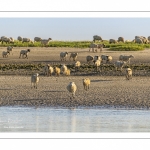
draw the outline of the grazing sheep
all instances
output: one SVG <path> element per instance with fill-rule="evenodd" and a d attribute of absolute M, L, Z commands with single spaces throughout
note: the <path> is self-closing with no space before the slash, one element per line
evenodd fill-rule
<path fill-rule="evenodd" d="M 18 36 L 17 40 L 20 41 L 22 41 L 24 39 L 20 36 Z"/>
<path fill-rule="evenodd" d="M 74 65 L 75 67 L 75 71 L 78 71 L 81 65 L 80 61 L 76 61 Z"/>
<path fill-rule="evenodd" d="M 65 71 L 65 75 L 69 76 L 70 74 L 70 69 L 67 69 L 66 73 Z"/>
<path fill-rule="evenodd" d="M 68 86 L 67 85 L 67 90 L 71 93 L 72 93 L 73 98 L 75 95 L 75 91 L 76 93 L 77 88 L 76 84 L 74 82 L 70 82 Z"/>
<path fill-rule="evenodd" d="M 119 68 L 121 72 L 123 67 L 126 63 L 127 62 L 122 61 L 116 61 L 114 64 L 116 70 L 116 72 Z"/>
<path fill-rule="evenodd" d="M 98 43 L 97 48 L 101 50 L 99 51 L 102 52 L 103 48 L 107 45 L 104 44 L 99 44 Z"/>
<path fill-rule="evenodd" d="M 33 87 L 37 89 L 37 87 L 39 80 L 39 74 L 37 73 L 33 74 L 31 76 L 31 87 L 32 89 L 32 85 L 33 83 Z"/>
<path fill-rule="evenodd" d="M 66 61 L 66 60 L 68 53 L 69 52 L 61 52 L 60 55 L 60 60 L 62 61 Z"/>
<path fill-rule="evenodd" d="M 47 46 L 48 44 L 52 39 L 50 38 L 48 39 L 42 39 L 41 41 L 41 45 Z"/>
<path fill-rule="evenodd" d="M 40 42 L 42 39 L 39 37 L 35 37 L 34 40 L 34 42 Z"/>
<path fill-rule="evenodd" d="M 28 50 L 22 50 L 20 51 L 20 55 L 19 59 L 22 55 L 22 59 L 23 57 L 26 58 L 28 59 L 28 54 L 30 51 L 30 49 L 26 49 Z M 25 56 L 26 56 L 27 57 L 25 57 Z"/>
<path fill-rule="evenodd" d="M 55 75 L 59 76 L 60 74 L 60 68 L 59 68 L 55 66 L 54 69 L 54 71 Z"/>
<path fill-rule="evenodd" d="M 97 51 L 98 45 L 97 44 L 91 43 L 89 47 L 89 51 L 92 49 L 93 52 Z"/>
<path fill-rule="evenodd" d="M 115 39 L 110 39 L 109 42 L 109 44 L 113 43 L 115 43 L 113 44 L 118 43 Z"/>
<path fill-rule="evenodd" d="M 94 43 L 96 40 L 101 41 L 103 41 L 101 37 L 102 36 L 94 35 L 93 38 Z"/>
<path fill-rule="evenodd" d="M 105 55 L 101 55 L 102 62 L 105 61 L 107 63 L 112 61 L 112 56 Z"/>
<path fill-rule="evenodd" d="M 87 91 L 89 89 L 90 85 L 90 79 L 89 78 L 85 78 L 84 80 L 83 78 L 83 85 L 85 90 Z"/>
<path fill-rule="evenodd" d="M 93 56 L 88 55 L 86 58 L 86 60 L 88 64 L 92 62 L 93 62 L 94 58 Z"/>
<path fill-rule="evenodd" d="M 130 65 L 130 59 L 135 57 L 132 55 L 126 56 L 128 55 L 120 55 L 119 58 L 120 62 L 121 61 L 129 62 Z"/>
<path fill-rule="evenodd" d="M 135 41 L 135 43 L 142 44 L 143 44 L 143 40 L 140 38 L 136 38 Z"/>
<path fill-rule="evenodd" d="M 66 75 L 67 67 L 64 63 L 61 67 L 61 71 L 64 75 L 65 73 Z"/>
<path fill-rule="evenodd" d="M 97 61 L 94 61 L 95 70 L 97 71 L 101 71 L 100 70 L 101 61 L 99 60 L 95 60 Z"/>
<path fill-rule="evenodd" d="M 8 51 L 10 55 L 10 52 L 12 52 L 13 48 L 12 46 L 8 46 L 7 49 L 7 53 Z M 14 53 L 12 53 L 12 54 L 13 54 Z"/>
<path fill-rule="evenodd" d="M 126 77 L 128 80 L 132 79 L 132 70 L 129 68 L 127 68 L 126 71 Z"/>
<path fill-rule="evenodd" d="M 123 37 L 119 37 L 118 40 L 118 42 L 123 42 L 124 43 L 125 42 Z"/>
<path fill-rule="evenodd" d="M 44 68 L 44 74 L 48 76 L 51 76 L 54 71 L 53 67 L 50 66 L 50 64 L 47 64 Z"/>
<path fill-rule="evenodd" d="M 71 53 L 70 56 L 70 60 L 72 57 L 73 61 L 76 61 L 78 54 L 79 53 Z"/>
<path fill-rule="evenodd" d="M 5 36 L 2 36 L 1 39 L 3 45 L 3 42 L 6 42 L 6 44 L 9 43 L 14 43 L 14 41 L 11 41 L 13 40 Z"/>
<path fill-rule="evenodd" d="M 26 42 L 30 42 L 33 43 L 33 41 L 31 39 L 27 38 L 23 38 L 22 41 L 22 43 Z"/>
<path fill-rule="evenodd" d="M 8 53 L 10 52 L 7 52 L 3 51 L 2 53 L 2 57 L 5 58 L 9 57 L 8 56 Z"/>

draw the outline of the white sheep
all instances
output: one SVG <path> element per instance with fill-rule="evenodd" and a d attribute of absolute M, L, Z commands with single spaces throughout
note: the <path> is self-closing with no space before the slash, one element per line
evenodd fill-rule
<path fill-rule="evenodd" d="M 2 57 L 5 58 L 9 57 L 8 56 L 8 53 L 10 52 L 7 52 L 3 51 L 2 53 Z"/>
<path fill-rule="evenodd" d="M 44 68 L 44 74 L 48 76 L 51 76 L 54 71 L 53 67 L 50 66 L 50 64 L 47 64 Z"/>
<path fill-rule="evenodd" d="M 105 61 L 107 63 L 112 61 L 112 56 L 105 55 L 101 55 L 102 62 Z"/>
<path fill-rule="evenodd" d="M 21 50 L 20 53 L 19 59 L 22 55 L 22 59 L 23 57 L 28 59 L 28 54 L 30 51 L 30 49 L 26 49 L 28 50 Z"/>
<path fill-rule="evenodd" d="M 99 60 L 95 60 L 97 61 L 94 61 L 95 70 L 97 71 L 100 70 L 101 61 Z"/>
<path fill-rule="evenodd" d="M 31 76 L 31 89 L 33 84 L 33 87 L 37 89 L 37 87 L 39 80 L 39 74 L 37 73 L 33 74 Z"/>
<path fill-rule="evenodd" d="M 33 41 L 29 38 L 23 38 L 22 41 L 22 43 L 26 42 L 30 42 L 33 43 Z"/>
<path fill-rule="evenodd" d="M 66 74 L 67 68 L 67 67 L 64 63 L 61 67 L 61 73 Z"/>
<path fill-rule="evenodd" d="M 70 69 L 67 69 L 66 73 L 65 71 L 65 75 L 69 76 L 70 74 Z"/>
<path fill-rule="evenodd" d="M 123 67 L 126 63 L 127 62 L 122 61 L 116 61 L 114 64 L 116 70 L 116 72 L 119 68 L 121 72 Z"/>
<path fill-rule="evenodd" d="M 39 37 L 35 37 L 34 40 L 34 42 L 40 42 L 42 39 Z"/>
<path fill-rule="evenodd" d="M 76 61 L 74 64 L 75 68 L 75 71 L 78 71 L 81 65 L 80 61 Z"/>
<path fill-rule="evenodd" d="M 89 89 L 90 85 L 90 79 L 89 78 L 85 78 L 84 80 L 83 78 L 83 85 L 85 90 L 87 91 Z"/>
<path fill-rule="evenodd" d="M 44 46 L 48 45 L 48 43 L 53 39 L 50 38 L 48 39 L 42 39 L 41 41 L 41 45 L 45 45 Z"/>
<path fill-rule="evenodd" d="M 75 91 L 76 93 L 77 88 L 76 84 L 74 82 L 70 82 L 68 86 L 67 85 L 67 90 L 71 93 L 72 93 L 73 98 L 75 95 Z"/>
<path fill-rule="evenodd" d="M 121 61 L 129 62 L 130 65 L 130 59 L 135 57 L 132 55 L 126 56 L 128 55 L 120 55 L 119 58 L 120 62 Z"/>
<path fill-rule="evenodd" d="M 12 46 L 8 46 L 7 49 L 7 51 L 10 55 L 10 52 L 12 52 L 13 48 Z M 13 54 L 14 53 L 12 53 L 12 54 Z"/>
<path fill-rule="evenodd" d="M 61 52 L 60 55 L 60 60 L 62 61 L 66 61 L 66 60 L 68 53 L 69 52 Z"/>
<path fill-rule="evenodd" d="M 78 54 L 79 53 L 71 53 L 70 56 L 70 60 L 72 57 L 73 61 L 76 61 Z"/>
<path fill-rule="evenodd" d="M 59 76 L 61 71 L 59 70 L 61 69 L 55 66 L 54 69 L 54 71 L 55 75 Z"/>
<path fill-rule="evenodd" d="M 127 80 L 132 79 L 132 70 L 129 68 L 127 68 L 126 71 L 126 78 L 129 79 Z"/>

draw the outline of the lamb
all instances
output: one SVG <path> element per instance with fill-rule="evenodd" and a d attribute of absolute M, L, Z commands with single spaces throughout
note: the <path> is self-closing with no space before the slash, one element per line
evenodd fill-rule
<path fill-rule="evenodd" d="M 90 85 L 90 79 L 89 78 L 85 78 L 84 80 L 83 78 L 83 85 L 85 90 L 87 91 L 89 89 Z"/>
<path fill-rule="evenodd" d="M 61 67 L 61 71 L 64 75 L 65 73 L 66 75 L 67 67 L 64 63 Z"/>
<path fill-rule="evenodd" d="M 127 56 L 125 55 L 120 55 L 119 58 L 120 62 L 121 61 L 129 62 L 130 65 L 130 59 L 135 57 L 132 55 Z"/>
<path fill-rule="evenodd" d="M 3 51 L 2 54 L 3 58 L 7 58 L 8 57 L 8 53 L 10 52 L 7 52 Z"/>
<path fill-rule="evenodd" d="M 81 65 L 80 61 L 76 61 L 74 65 L 75 67 L 75 71 L 78 71 Z"/>
<path fill-rule="evenodd" d="M 132 79 L 132 70 L 129 68 L 127 68 L 126 71 L 126 77 L 128 80 Z"/>
<path fill-rule="evenodd" d="M 107 63 L 112 61 L 112 56 L 105 55 L 101 55 L 102 62 L 105 61 Z"/>
<path fill-rule="evenodd" d="M 70 75 L 70 69 L 66 69 L 68 70 L 64 73 L 68 76 Z"/>
<path fill-rule="evenodd" d="M 78 54 L 79 53 L 71 53 L 70 56 L 70 60 L 72 57 L 73 61 L 76 61 Z"/>
<path fill-rule="evenodd" d="M 66 61 L 66 60 L 68 53 L 69 52 L 61 52 L 60 55 L 60 60 L 62 61 Z"/>
<path fill-rule="evenodd" d="M 95 60 L 97 61 L 94 61 L 95 70 L 98 71 L 98 68 L 100 71 L 100 68 L 99 68 L 101 64 L 101 61 L 99 60 Z"/>
<path fill-rule="evenodd" d="M 67 85 L 67 90 L 71 93 L 72 93 L 73 98 L 75 95 L 75 91 L 76 93 L 77 88 L 76 84 L 74 82 L 70 82 L 68 86 Z"/>
<path fill-rule="evenodd" d="M 45 46 L 49 44 L 48 43 L 53 39 L 49 38 L 47 41 L 47 39 L 43 39 L 41 40 L 41 44 Z"/>
<path fill-rule="evenodd" d="M 39 37 L 35 37 L 34 40 L 34 42 L 40 42 L 42 39 Z"/>
<path fill-rule="evenodd" d="M 117 72 L 118 69 L 120 69 L 121 72 L 123 67 L 126 63 L 127 62 L 122 61 L 116 61 L 114 65 Z"/>
<path fill-rule="evenodd" d="M 60 74 L 60 68 L 59 68 L 55 66 L 54 69 L 54 71 L 55 75 L 59 76 Z"/>
<path fill-rule="evenodd" d="M 7 49 L 7 53 L 8 51 L 10 55 L 10 52 L 12 52 L 13 48 L 12 46 L 8 46 Z M 13 54 L 14 53 L 12 53 L 12 54 Z"/>
<path fill-rule="evenodd" d="M 23 57 L 28 59 L 28 54 L 30 51 L 30 49 L 26 49 L 28 50 L 22 50 L 20 51 L 20 55 L 19 59 L 22 55 L 22 59 Z M 24 57 L 25 56 L 27 57 Z"/>
<path fill-rule="evenodd" d="M 88 63 L 93 62 L 94 58 L 93 56 L 88 55 L 86 58 L 87 63 L 90 64 Z"/>
<path fill-rule="evenodd" d="M 44 68 L 44 74 L 48 76 L 51 76 L 54 71 L 53 67 L 50 66 L 50 64 L 47 64 Z"/>
<path fill-rule="evenodd" d="M 37 73 L 33 74 L 31 76 L 31 89 L 33 84 L 33 87 L 37 89 L 37 87 L 39 80 L 39 74 Z"/>

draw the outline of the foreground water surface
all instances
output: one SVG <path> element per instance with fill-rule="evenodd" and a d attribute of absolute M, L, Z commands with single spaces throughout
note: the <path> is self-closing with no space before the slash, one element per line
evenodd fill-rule
<path fill-rule="evenodd" d="M 74 109 L 60 108 L 41 107 L 37 108 L 29 107 L 0 107 L 0 132 L 150 132 L 150 110 L 133 110 L 117 109 L 91 108 L 78 108 Z"/>

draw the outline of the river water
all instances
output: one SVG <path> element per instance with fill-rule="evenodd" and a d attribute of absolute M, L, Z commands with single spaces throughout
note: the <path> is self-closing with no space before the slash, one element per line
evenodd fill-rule
<path fill-rule="evenodd" d="M 0 132 L 150 132 L 150 110 L 137 110 L 117 109 L 109 108 L 111 109 L 99 108 L 80 108 L 72 109 L 62 108 L 40 107 L 36 108 L 32 107 L 24 107 L 18 106 L 20 107 L 0 107 Z"/>

